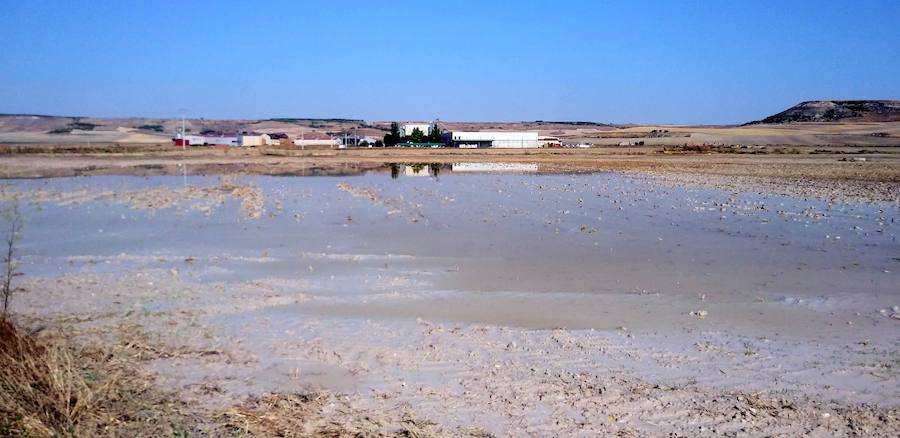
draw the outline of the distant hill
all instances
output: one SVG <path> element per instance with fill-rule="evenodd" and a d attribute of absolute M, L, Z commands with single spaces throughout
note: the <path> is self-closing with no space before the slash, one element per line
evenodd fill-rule
<path fill-rule="evenodd" d="M 32 114 L 0 114 L 0 143 L 109 143 L 170 143 L 177 130 L 181 128 L 182 121 L 177 118 L 124 117 L 118 118 L 59 116 Z M 350 130 L 356 134 L 381 138 L 390 125 L 373 126 L 362 120 L 335 118 L 324 119 L 316 118 L 282 118 L 261 120 L 249 119 L 235 119 L 231 120 L 217 119 L 187 118 L 184 125 L 190 134 L 206 131 L 235 132 L 242 130 L 272 133 L 286 133 L 293 137 L 315 133 L 339 135 Z"/>
<path fill-rule="evenodd" d="M 900 100 L 822 100 L 820 101 L 805 101 L 787 110 L 758 121 L 754 121 L 746 124 L 777 124 L 801 122 L 881 122 L 900 121 Z"/>

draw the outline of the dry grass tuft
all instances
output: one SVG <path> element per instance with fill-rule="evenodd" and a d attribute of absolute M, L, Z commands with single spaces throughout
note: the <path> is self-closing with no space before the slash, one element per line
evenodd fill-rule
<path fill-rule="evenodd" d="M 154 377 L 141 369 L 141 362 L 158 358 L 204 355 L 210 353 L 175 349 L 150 343 L 141 330 L 125 326 L 118 344 L 110 347 L 82 346 L 68 338 L 27 332 L 9 322 L 0 322 L 0 437 L 101 436 L 155 437 L 164 436 L 361 437 L 489 436 L 482 431 L 446 430 L 434 423 L 417 419 L 405 409 L 369 410 L 354 407 L 349 397 L 323 392 L 304 394 L 274 394 L 252 397 L 242 404 L 223 411 L 212 412 L 183 401 L 177 393 L 163 391 L 156 386 Z"/>
<path fill-rule="evenodd" d="M 433 423 L 416 419 L 407 412 L 388 411 L 371 412 L 354 409 L 343 399 L 326 392 L 307 394 L 273 394 L 251 399 L 243 406 L 233 408 L 223 413 L 218 419 L 224 433 L 240 435 L 279 437 L 407 437 L 414 438 L 438 436 L 459 435 L 458 433 L 444 431 Z"/>
<path fill-rule="evenodd" d="M 0 436 L 184 436 L 196 429 L 197 419 L 190 416 L 186 405 L 171 394 L 160 391 L 153 384 L 153 379 L 141 371 L 136 364 L 136 353 L 132 347 L 117 347 L 110 350 L 70 345 L 60 340 L 24 332 L 8 322 L 0 322 Z"/>

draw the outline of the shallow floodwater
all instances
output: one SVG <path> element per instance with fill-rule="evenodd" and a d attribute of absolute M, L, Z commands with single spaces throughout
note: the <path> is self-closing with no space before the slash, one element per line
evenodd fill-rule
<path fill-rule="evenodd" d="M 813 319 L 835 306 L 890 306 L 897 303 L 900 247 L 896 237 L 898 209 L 895 205 L 831 203 L 819 200 L 659 186 L 640 178 L 616 174 L 443 173 L 438 177 L 391 177 L 386 173 L 339 177 L 239 176 L 234 182 L 262 190 L 265 211 L 257 220 L 246 216 L 236 198 L 209 212 L 191 209 L 191 199 L 158 209 L 138 209 L 123 200 L 61 201 L 61 195 L 30 203 L 28 193 L 92 191 L 127 193 L 149 188 L 216 187 L 219 177 L 91 177 L 4 181 L 5 190 L 20 192 L 27 225 L 23 247 L 26 275 L 43 275 L 75 270 L 122 271 L 173 264 L 200 281 L 247 281 L 260 278 L 302 280 L 313 300 L 302 305 L 264 310 L 284 319 L 311 313 L 366 318 L 418 318 L 544 328 L 558 327 L 608 329 L 623 326 L 662 329 L 692 310 L 708 310 L 708 319 L 767 331 L 790 311 L 806 310 Z"/>
<path fill-rule="evenodd" d="M 203 325 L 215 333 L 209 348 L 238 348 L 255 358 L 252 366 L 226 372 L 203 365 L 160 361 L 155 370 L 184 384 L 219 376 L 230 392 L 241 393 L 320 385 L 339 392 L 396 388 L 399 380 L 439 387 L 471 374 L 454 364 L 476 353 L 515 363 L 525 359 L 474 342 L 440 350 L 456 362 L 434 361 L 408 345 L 431 345 L 432 324 L 499 330 L 488 342 L 533 344 L 557 339 L 544 329 L 563 328 L 595 350 L 561 351 L 555 359 L 587 371 L 598 367 L 658 379 L 733 387 L 797 389 L 829 397 L 894 405 L 898 397 L 894 367 L 900 357 L 900 323 L 894 316 L 900 303 L 897 204 L 850 203 L 664 185 L 649 177 L 615 173 L 543 174 L 528 166 L 474 167 L 401 166 L 357 176 L 228 176 L 88 177 L 0 181 L 0 197 L 7 206 L 16 198 L 26 222 L 21 248 L 25 279 L 76 277 L 56 284 L 78 286 L 89 307 L 45 294 L 22 304 L 37 314 L 99 314 L 125 306 L 124 315 L 203 315 Z M 95 288 L 122 288 L 110 298 L 94 300 Z M 290 377 L 303 368 L 304 379 Z M 245 294 L 259 302 L 242 302 Z"/>
<path fill-rule="evenodd" d="M 147 365 L 167 386 L 201 393 L 224 406 L 248 394 L 301 392 L 313 387 L 359 396 L 375 405 L 406 403 L 437 422 L 462 427 L 478 425 L 503 436 L 556 424 L 561 417 L 597 414 L 604 425 L 611 405 L 650 419 L 666 406 L 678 415 L 691 408 L 663 400 L 640 407 L 614 394 L 571 392 L 564 379 L 595 375 L 604 386 L 624 375 L 652 384 L 794 393 L 819 399 L 897 406 L 900 353 L 900 244 L 897 240 L 899 208 L 896 204 L 856 203 L 664 185 L 654 177 L 619 173 L 543 174 L 531 165 L 478 166 L 393 166 L 382 171 L 352 176 L 110 176 L 0 181 L 2 205 L 18 204 L 26 222 L 21 244 L 23 283 L 33 289 L 17 296 L 12 308 L 23 313 L 82 322 L 79 327 L 114 333 L 134 323 L 154 342 L 206 353 L 157 358 Z M 573 415 L 569 407 L 587 400 L 610 405 Z M 687 397 L 707 397 L 688 388 Z M 654 422 L 672 421 L 665 413 Z"/>

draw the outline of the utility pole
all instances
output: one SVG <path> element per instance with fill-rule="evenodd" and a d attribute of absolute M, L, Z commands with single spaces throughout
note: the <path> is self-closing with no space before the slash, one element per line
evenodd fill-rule
<path fill-rule="evenodd" d="M 185 150 L 186 148 L 186 127 L 185 118 L 186 114 L 189 110 L 185 108 L 181 108 L 180 107 L 179 112 L 181 114 L 182 122 L 181 141 L 182 139 L 182 149 Z"/>

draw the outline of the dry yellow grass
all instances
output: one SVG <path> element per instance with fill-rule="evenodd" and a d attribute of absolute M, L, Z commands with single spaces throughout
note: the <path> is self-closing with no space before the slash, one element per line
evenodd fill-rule
<path fill-rule="evenodd" d="M 375 412 L 361 412 L 350 407 L 341 399 L 325 392 L 307 394 L 271 394 L 249 400 L 245 405 L 227 410 L 218 417 L 219 430 L 229 434 L 257 436 L 282 437 L 408 437 L 412 438 L 437 436 L 460 435 L 458 431 L 451 433 L 430 422 L 416 419 L 409 413 L 391 411 Z M 470 436 L 480 436 L 475 432 L 464 434 Z M 326 409 L 332 412 L 326 414 Z"/>
<path fill-rule="evenodd" d="M 0 436 L 155 436 L 186 436 L 196 429 L 197 422 L 188 412 L 187 405 L 174 396 L 155 387 L 152 379 L 136 366 L 137 349 L 127 346 L 119 346 L 110 350 L 77 346 L 58 338 L 45 337 L 23 332 L 8 322 L 1 322 L 0 327 Z"/>
<path fill-rule="evenodd" d="M 6 320 L 0 324 L 0 437 L 113 436 L 146 437 L 224 436 L 295 437 L 385 437 L 484 436 L 481 431 L 445 431 L 436 424 L 416 418 L 406 410 L 368 411 L 353 407 L 345 397 L 325 392 L 306 394 L 267 394 L 251 398 L 241 405 L 213 411 L 183 400 L 179 394 L 163 390 L 156 386 L 154 377 L 141 369 L 141 362 L 161 357 L 184 356 L 193 354 L 150 343 L 140 330 L 130 326 L 120 327 L 120 342 L 112 347 L 81 346 L 69 339 L 26 332 Z"/>

